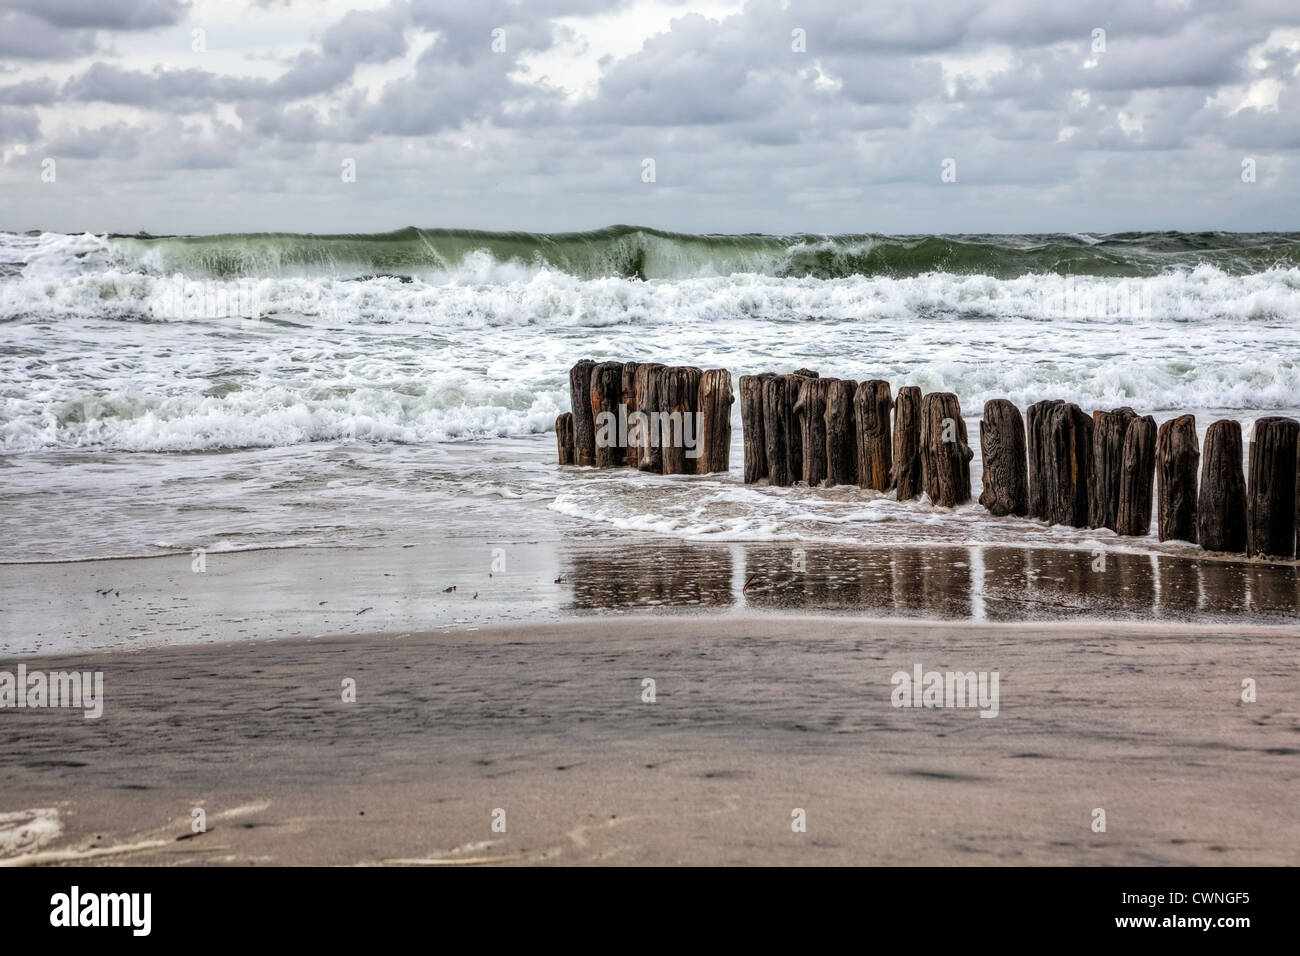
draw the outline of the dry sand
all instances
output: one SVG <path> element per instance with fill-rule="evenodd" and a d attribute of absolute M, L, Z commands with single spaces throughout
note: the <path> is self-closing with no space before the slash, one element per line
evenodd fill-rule
<path fill-rule="evenodd" d="M 683 863 L 895 864 L 1300 864 L 1300 628 L 1216 626 L 926 623 L 839 617 L 741 615 L 728 617 L 618 617 L 470 630 L 155 648 L 142 652 L 24 659 L 29 668 L 102 670 L 105 683 L 105 715 L 93 721 L 72 710 L 5 710 L 3 720 L 0 856 L 10 863 L 260 864 Z M 984 720 L 975 710 L 894 708 L 889 676 L 919 663 L 927 669 L 999 672 L 1000 715 Z M 1258 702 L 1241 702 L 1242 679 L 1258 682 Z M 191 810 L 206 811 L 207 832 L 191 834 Z M 357 703 L 340 700 L 344 677 L 357 681 Z M 643 678 L 656 680 L 657 701 L 642 703 Z M 792 832 L 793 809 L 806 810 L 807 833 Z M 1091 830 L 1094 807 L 1107 811 L 1106 833 Z M 491 829 L 496 808 L 506 811 L 506 833 Z"/>

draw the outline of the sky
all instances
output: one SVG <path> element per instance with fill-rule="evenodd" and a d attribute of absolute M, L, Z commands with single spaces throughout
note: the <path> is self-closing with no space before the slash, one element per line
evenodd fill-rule
<path fill-rule="evenodd" d="M 625 223 L 686 232 L 846 233 L 1097 232 L 1132 230 L 1300 230 L 1300 1 L 1199 2 L 1195 0 L 944 0 L 907 3 L 890 0 L 392 0 L 0 0 L 0 230 L 184 233 L 259 231 L 370 233 L 408 226 L 561 232 Z"/>

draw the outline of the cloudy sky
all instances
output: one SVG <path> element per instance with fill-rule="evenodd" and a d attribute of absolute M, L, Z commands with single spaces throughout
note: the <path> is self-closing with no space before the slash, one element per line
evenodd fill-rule
<path fill-rule="evenodd" d="M 629 223 L 694 232 L 986 232 L 1157 229 L 1300 230 L 1300 4 L 1295 0 L 1219 3 L 1190 0 L 1005 0 L 918 2 L 823 0 L 352 0 L 0 0 L 0 229 L 183 232 L 270 230 L 333 232 L 380 231 L 407 225 L 560 231 Z M 1256 181 L 1242 182 L 1247 159 Z"/>

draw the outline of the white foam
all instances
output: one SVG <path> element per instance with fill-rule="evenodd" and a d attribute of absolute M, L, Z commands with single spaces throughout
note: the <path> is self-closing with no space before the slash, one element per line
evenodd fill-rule
<path fill-rule="evenodd" d="M 22 275 L 0 280 L 0 449 L 10 452 L 69 447 L 164 451 L 287 445 L 316 441 L 429 442 L 525 435 L 545 431 L 568 406 L 567 368 L 578 358 L 626 358 L 730 368 L 735 373 L 815 365 L 825 374 L 957 392 L 969 414 L 995 396 L 1023 405 L 1047 397 L 1076 401 L 1086 408 L 1130 405 L 1141 412 L 1187 408 L 1276 409 L 1300 406 L 1300 269 L 1280 269 L 1234 277 L 1208 265 L 1145 279 L 968 276 L 937 273 L 903 278 L 788 279 L 750 274 L 671 280 L 587 279 L 470 254 L 454 274 L 438 281 L 288 277 L 226 282 L 125 272 L 107 262 L 102 238 L 48 235 L 5 239 L 28 264 Z"/>

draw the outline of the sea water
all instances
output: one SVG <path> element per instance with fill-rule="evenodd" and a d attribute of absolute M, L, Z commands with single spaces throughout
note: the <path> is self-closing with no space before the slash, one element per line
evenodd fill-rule
<path fill-rule="evenodd" d="M 853 488 L 775 488 L 742 485 L 738 402 L 730 474 L 690 478 L 556 468 L 553 420 L 569 407 L 567 369 L 581 357 L 729 368 L 734 375 L 811 366 L 826 376 L 881 379 L 959 395 L 975 455 L 972 483 L 979 492 L 978 418 L 988 398 L 1072 400 L 1088 411 L 1126 405 L 1160 420 L 1193 411 L 1202 434 L 1213 419 L 1298 413 L 1300 402 L 1300 236 L 1154 233 L 1113 236 L 689 236 L 618 226 L 591 233 L 545 235 L 411 229 L 371 236 L 264 235 L 154 238 L 0 233 L 0 562 L 290 547 L 338 547 L 457 537 L 649 536 L 669 539 L 899 545 L 1000 543 L 1076 547 L 1103 539 L 1108 546 L 1157 550 L 1156 542 L 988 516 L 976 503 L 950 511 Z"/>

